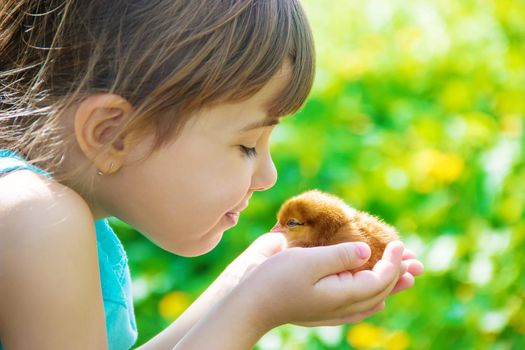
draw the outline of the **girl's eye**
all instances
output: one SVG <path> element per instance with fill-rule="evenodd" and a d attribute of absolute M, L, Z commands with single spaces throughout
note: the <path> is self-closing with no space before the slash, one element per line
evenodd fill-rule
<path fill-rule="evenodd" d="M 255 147 L 252 147 L 252 148 L 241 145 L 240 146 L 241 150 L 249 157 L 253 157 L 257 156 L 257 152 Z"/>

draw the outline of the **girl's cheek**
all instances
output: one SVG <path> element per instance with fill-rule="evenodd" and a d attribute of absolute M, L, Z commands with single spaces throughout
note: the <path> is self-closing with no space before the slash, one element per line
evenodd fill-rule
<path fill-rule="evenodd" d="M 247 175 L 243 175 L 238 172 L 236 174 L 235 172 L 224 178 L 221 184 L 214 182 L 212 190 L 216 195 L 218 201 L 232 207 L 238 205 L 240 200 L 245 196 L 249 188 L 249 178 Z"/>

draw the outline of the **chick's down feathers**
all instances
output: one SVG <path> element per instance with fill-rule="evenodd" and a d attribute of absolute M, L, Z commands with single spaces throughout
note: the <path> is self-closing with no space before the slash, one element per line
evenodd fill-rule
<path fill-rule="evenodd" d="M 381 257 L 386 246 L 389 242 L 400 239 L 394 228 L 386 224 L 378 218 L 367 213 L 351 208 L 341 199 L 334 195 L 316 190 L 310 190 L 289 199 L 283 203 L 277 214 L 277 222 L 272 231 L 277 232 L 282 232 L 287 239 L 289 247 L 307 247 L 331 245 L 346 242 L 355 242 L 359 241 L 367 243 L 370 247 L 371 251 L 370 259 L 363 265 L 350 271 L 355 272 L 372 268 Z"/>

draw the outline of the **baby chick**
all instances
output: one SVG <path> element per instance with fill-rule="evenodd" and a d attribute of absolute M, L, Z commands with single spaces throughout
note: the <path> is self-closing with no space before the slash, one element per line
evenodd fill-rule
<path fill-rule="evenodd" d="M 361 241 L 367 243 L 371 249 L 371 258 L 364 264 L 350 272 L 356 272 L 366 269 L 371 269 L 381 257 L 386 246 L 390 241 L 399 239 L 396 230 L 379 219 L 367 213 L 353 209 L 342 200 L 334 195 L 315 190 L 311 190 L 291 198 L 283 203 L 277 215 L 278 221 L 271 231 L 283 233 L 288 242 L 288 247 L 309 247 L 330 245 L 345 242 Z"/>

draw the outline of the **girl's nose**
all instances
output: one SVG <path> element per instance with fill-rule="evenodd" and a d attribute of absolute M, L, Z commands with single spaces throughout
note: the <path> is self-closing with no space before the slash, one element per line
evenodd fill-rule
<path fill-rule="evenodd" d="M 251 188 L 255 191 L 263 191 L 268 189 L 274 186 L 277 180 L 277 171 L 269 152 L 265 152 L 265 154 L 260 154 L 260 160 L 255 172 L 252 177 L 252 183 Z"/>

